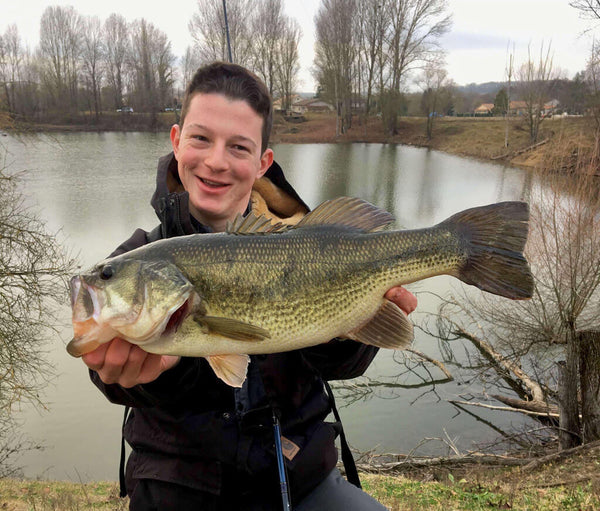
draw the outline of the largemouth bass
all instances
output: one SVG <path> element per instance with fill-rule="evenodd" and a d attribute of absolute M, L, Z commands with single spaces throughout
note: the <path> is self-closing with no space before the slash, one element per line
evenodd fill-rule
<path fill-rule="evenodd" d="M 388 213 L 358 198 L 339 198 L 321 204 L 294 226 L 272 225 L 265 217 L 238 217 L 225 233 L 189 235 L 157 241 L 95 265 L 89 272 L 71 278 L 74 339 L 66 347 L 71 356 L 80 356 L 119 336 L 150 353 L 206 357 L 217 376 L 232 386 L 242 386 L 250 354 L 276 353 L 321 344 L 339 336 L 379 347 L 399 349 L 407 347 L 414 337 L 411 323 L 397 305 L 383 298 L 387 289 L 445 273 L 483 290 L 512 299 L 531 298 L 534 281 L 523 253 L 528 231 L 528 205 L 522 202 L 505 202 L 466 210 L 429 229 L 382 231 L 394 218 Z"/>

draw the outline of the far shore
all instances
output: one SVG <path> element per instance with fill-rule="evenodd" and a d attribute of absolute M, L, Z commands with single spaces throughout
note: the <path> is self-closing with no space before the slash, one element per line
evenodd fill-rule
<path fill-rule="evenodd" d="M 532 168 L 539 166 L 541 162 L 549 157 L 561 168 L 568 168 L 573 156 L 593 150 L 594 142 L 593 120 L 585 117 L 564 117 L 545 119 L 541 125 L 540 133 L 536 142 L 531 141 L 525 119 L 521 117 L 508 119 L 508 125 L 504 118 L 442 117 L 436 119 L 431 140 L 425 136 L 426 119 L 422 117 L 400 117 L 397 133 L 391 136 L 386 133 L 380 118 L 370 117 L 366 124 L 359 115 L 353 116 L 352 125 L 345 133 L 336 135 L 336 116 L 330 113 L 307 113 L 301 122 L 288 122 L 280 115 L 275 115 L 271 143 L 372 143 L 403 144 L 434 149 L 461 156 Z M 32 123 L 19 123 L 12 127 L 17 132 L 59 132 L 150 131 L 168 134 L 169 128 L 179 120 L 175 112 L 164 112 L 151 122 L 149 114 L 103 114 L 98 122 L 92 122 L 90 118 L 80 118 L 77 123 L 38 124 Z M 508 148 L 504 143 L 508 139 Z"/>

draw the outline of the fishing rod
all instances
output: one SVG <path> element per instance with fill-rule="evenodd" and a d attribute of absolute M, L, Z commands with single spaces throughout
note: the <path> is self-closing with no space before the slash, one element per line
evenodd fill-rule
<path fill-rule="evenodd" d="M 276 453 L 279 474 L 282 502 L 282 507 L 283 511 L 291 511 L 291 508 L 287 483 L 287 479 L 283 455 L 281 440 L 281 431 L 278 417 L 273 409 L 273 424 Z"/>
<path fill-rule="evenodd" d="M 226 4 L 226 0 L 223 0 L 223 7 L 225 26 L 226 35 L 228 52 L 229 62 L 233 63 L 231 48 L 230 39 L 230 35 L 229 31 L 228 20 Z"/>

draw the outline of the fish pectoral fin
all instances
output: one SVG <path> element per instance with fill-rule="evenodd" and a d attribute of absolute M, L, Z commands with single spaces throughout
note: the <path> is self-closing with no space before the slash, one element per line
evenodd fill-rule
<path fill-rule="evenodd" d="M 245 380 L 247 373 L 247 369 L 249 362 L 249 355 L 244 355 L 231 354 L 229 355 L 218 355 L 207 357 L 207 361 L 217 376 L 220 379 L 230 386 L 240 388 Z"/>
<path fill-rule="evenodd" d="M 271 337 L 269 331 L 257 326 L 237 320 L 223 317 L 202 316 L 198 316 L 193 318 L 203 329 L 206 333 L 210 333 L 223 336 L 231 339 L 243 341 L 261 341 Z"/>
<path fill-rule="evenodd" d="M 373 317 L 366 323 L 358 328 L 348 333 L 347 337 L 363 343 L 383 348 L 400 349 L 408 348 L 413 339 L 413 325 L 402 310 L 395 303 L 385 299 L 383 304 Z"/>

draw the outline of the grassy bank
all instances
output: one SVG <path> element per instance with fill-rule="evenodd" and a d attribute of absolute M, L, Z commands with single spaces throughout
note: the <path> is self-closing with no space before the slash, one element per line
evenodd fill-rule
<path fill-rule="evenodd" d="M 361 476 L 365 490 L 391 510 L 405 511 L 496 510 L 501 509 L 543 511 L 573 510 L 592 511 L 600 509 L 600 446 L 571 456 L 558 462 L 550 463 L 531 470 L 520 468 L 491 468 L 484 466 L 456 467 L 413 472 L 403 475 L 383 475 L 365 474 Z M 11 511 L 72 511 L 86 509 L 118 511 L 127 509 L 127 500 L 119 499 L 117 484 L 112 482 L 75 483 L 44 481 L 28 481 L 13 479 L 0 479 L 0 509 Z"/>
<path fill-rule="evenodd" d="M 276 119 L 272 138 L 272 142 L 293 143 L 341 142 L 398 143 L 431 148 L 457 155 L 497 161 L 507 161 L 515 165 L 535 167 L 550 149 L 553 153 L 552 157 L 567 160 L 579 151 L 591 151 L 594 143 L 593 119 L 574 117 L 547 119 L 542 124 L 538 140 L 550 142 L 520 153 L 531 145 L 528 129 L 522 118 L 511 119 L 508 125 L 508 148 L 505 147 L 506 122 L 500 118 L 465 118 L 447 117 L 436 119 L 432 139 L 428 140 L 425 134 L 425 119 L 416 117 L 412 118 L 401 118 L 398 128 L 398 134 L 390 137 L 385 132 L 380 119 L 371 117 L 366 124 L 355 117 L 351 128 L 344 134 L 336 136 L 335 117 L 329 114 L 308 114 L 304 123 L 287 123 L 281 118 Z"/>

